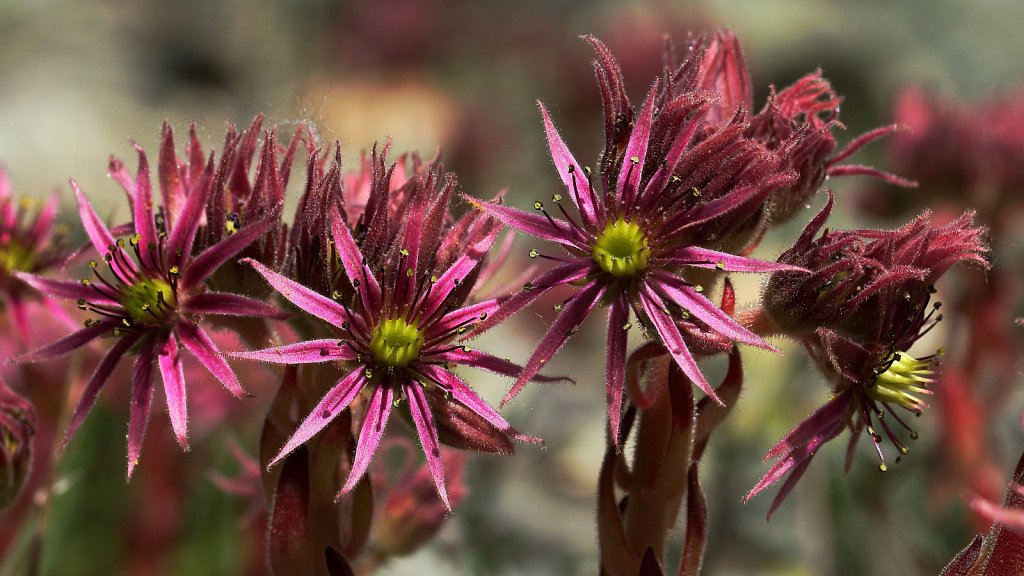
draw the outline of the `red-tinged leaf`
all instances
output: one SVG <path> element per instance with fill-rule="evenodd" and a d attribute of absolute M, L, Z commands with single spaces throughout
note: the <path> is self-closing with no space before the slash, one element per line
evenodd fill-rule
<path fill-rule="evenodd" d="M 276 576 L 283 576 L 295 574 L 314 574 L 313 551 L 309 523 L 309 475 L 307 451 L 304 445 L 293 452 L 285 459 L 273 498 L 267 536 L 267 547 L 270 572 Z"/>
<path fill-rule="evenodd" d="M 325 559 L 327 571 L 330 576 L 354 576 L 354 572 L 345 557 L 336 549 L 332 547 L 325 548 Z"/>
<path fill-rule="evenodd" d="M 612 575 L 637 573 L 640 561 L 630 550 L 614 487 L 617 462 L 623 456 L 616 451 L 614 443 L 607 442 L 606 451 L 599 474 L 598 485 L 598 530 L 601 573 Z M 623 417 L 624 423 L 631 420 L 636 409 L 631 406 Z"/>
<path fill-rule="evenodd" d="M 640 565 L 639 576 L 664 576 L 664 572 L 654 551 L 650 546 L 646 550 Z"/>
<path fill-rule="evenodd" d="M 940 576 L 969 576 L 972 574 L 971 569 L 977 561 L 983 545 L 983 539 L 982 535 L 978 534 L 972 540 L 969 545 L 959 552 L 945 568 L 941 571 Z"/>
<path fill-rule="evenodd" d="M 284 368 L 280 386 L 272 402 L 262 430 L 259 454 L 261 473 L 266 499 L 271 502 L 277 482 L 282 470 L 282 466 L 268 467 L 280 449 L 295 429 L 298 423 L 293 410 L 296 397 L 297 386 L 298 366 L 291 365 Z"/>
<path fill-rule="evenodd" d="M 693 456 L 694 461 L 699 460 L 713 431 L 729 415 L 741 392 L 744 377 L 741 357 L 739 351 L 734 348 L 729 355 L 728 370 L 721 384 L 715 391 L 725 404 L 721 405 L 706 398 L 702 399 L 697 405 L 697 426 Z"/>
<path fill-rule="evenodd" d="M 695 459 L 691 464 L 688 476 L 686 532 L 684 548 L 682 553 L 679 576 L 697 576 L 700 571 L 708 533 L 707 520 L 707 505 L 699 479 L 698 463 Z"/>

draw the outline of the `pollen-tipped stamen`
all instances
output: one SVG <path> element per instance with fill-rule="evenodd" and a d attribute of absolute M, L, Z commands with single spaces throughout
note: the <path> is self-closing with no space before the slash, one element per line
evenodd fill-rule
<path fill-rule="evenodd" d="M 932 356 L 919 360 L 903 352 L 894 352 L 875 372 L 874 381 L 866 387 L 866 393 L 873 399 L 880 402 L 898 405 L 912 412 L 919 413 L 929 405 L 914 394 L 933 394 L 927 387 L 935 381 L 932 377 L 935 373 L 932 368 L 938 357 Z"/>

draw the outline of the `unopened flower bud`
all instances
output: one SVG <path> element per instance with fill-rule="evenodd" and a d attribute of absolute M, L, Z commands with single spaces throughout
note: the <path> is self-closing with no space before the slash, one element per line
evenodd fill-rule
<path fill-rule="evenodd" d="M 35 432 L 36 413 L 31 403 L 11 390 L 4 382 L 0 379 L 0 510 L 4 509 L 16 499 L 30 474 L 33 451 L 33 439 Z"/>

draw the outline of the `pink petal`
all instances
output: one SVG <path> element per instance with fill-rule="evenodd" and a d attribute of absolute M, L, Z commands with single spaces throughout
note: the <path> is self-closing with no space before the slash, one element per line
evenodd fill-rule
<path fill-rule="evenodd" d="M 654 173 L 636 202 L 642 211 L 648 211 L 654 209 L 673 173 L 679 161 L 701 123 L 697 118 L 692 118 L 686 126 L 678 131 L 675 139 L 665 157 L 664 162 Z"/>
<path fill-rule="evenodd" d="M 515 396 L 536 374 L 564 344 L 593 308 L 604 293 L 606 287 L 603 280 L 593 280 L 572 297 L 555 320 L 531 357 L 528 361 L 520 375 L 502 401 L 502 407 Z"/>
<path fill-rule="evenodd" d="M 152 398 L 155 357 L 155 342 L 153 338 L 147 338 L 142 344 L 134 366 L 130 405 L 129 427 L 127 441 L 128 446 L 127 453 L 128 460 L 127 471 L 127 479 L 131 479 L 133 472 L 138 463 L 149 418 Z"/>
<path fill-rule="evenodd" d="M 654 102 L 660 80 L 656 80 L 646 98 L 639 116 L 635 122 L 627 145 L 624 154 L 616 187 L 619 200 L 622 206 L 628 211 L 633 208 L 633 203 L 638 192 L 638 188 L 646 158 L 646 154 L 652 126 Z"/>
<path fill-rule="evenodd" d="M 268 469 L 276 464 L 298 447 L 306 442 L 318 433 L 346 408 L 367 383 L 363 368 L 358 368 L 345 376 L 336 383 L 303 421 L 270 463 Z M 389 397 L 387 406 L 391 406 Z M 383 386 L 378 389 L 388 388 Z"/>
<path fill-rule="evenodd" d="M 609 308 L 606 359 L 606 401 L 609 417 L 610 433 L 618 451 L 620 419 L 625 376 L 625 365 L 628 331 L 625 327 L 629 317 L 629 305 L 625 294 L 619 294 Z"/>
<path fill-rule="evenodd" d="M 174 330 L 187 350 L 201 362 L 224 386 L 230 393 L 239 398 L 250 396 L 242 387 L 233 371 L 221 355 L 212 340 L 200 327 L 185 320 L 179 320 Z"/>
<path fill-rule="evenodd" d="M 251 317 L 262 317 L 278 319 L 288 318 L 288 314 L 281 311 L 275 306 L 259 300 L 235 294 L 212 292 L 206 292 L 191 297 L 183 305 L 184 311 L 197 314 L 225 315 Z"/>
<path fill-rule="evenodd" d="M 339 257 L 349 279 L 354 284 L 359 283 L 358 290 L 364 309 L 375 312 L 381 309 L 383 305 L 382 293 L 379 283 L 372 273 L 363 263 L 363 255 L 352 237 L 348 228 L 342 220 L 340 214 L 336 209 L 332 209 L 330 216 L 331 231 Z M 377 321 L 376 316 L 372 320 Z"/>
<path fill-rule="evenodd" d="M 458 365 L 463 365 L 484 370 L 506 376 L 516 376 L 522 372 L 522 366 L 505 359 L 488 354 L 474 349 L 457 348 L 438 354 L 424 354 L 424 358 L 428 356 L 430 360 L 439 359 L 446 362 L 451 362 Z M 530 381 L 539 382 L 560 382 L 575 383 L 571 378 L 563 377 L 548 376 L 538 373 Z"/>
<path fill-rule="evenodd" d="M 531 283 L 534 287 L 530 290 L 521 290 L 510 296 L 499 299 L 500 305 L 488 318 L 476 324 L 472 330 L 460 339 L 464 341 L 486 331 L 502 322 L 524 308 L 552 288 L 571 283 L 586 277 L 590 272 L 592 262 L 589 260 L 581 261 L 558 266 L 542 275 Z"/>
<path fill-rule="evenodd" d="M 84 228 L 94 248 L 101 257 L 109 253 L 115 244 L 112 234 L 95 212 L 94 208 L 73 179 L 71 185 L 75 193 L 78 204 L 80 217 Z M 121 276 L 128 276 L 136 271 L 131 259 L 119 259 L 111 261 L 111 265 L 117 268 Z M 121 269 L 125 266 L 123 262 L 127 262 L 127 270 Z"/>
<path fill-rule="evenodd" d="M 646 314 L 653 324 L 663 343 L 683 372 L 689 379 L 717 403 L 721 405 L 721 401 L 700 370 L 681 335 L 672 316 L 665 311 L 665 305 L 660 298 L 648 285 L 643 284 L 639 299 Z"/>
<path fill-rule="evenodd" d="M 496 228 L 478 242 L 467 249 L 466 253 L 461 256 L 440 276 L 427 297 L 422 299 L 421 305 L 414 311 L 414 316 L 421 311 L 425 317 L 431 317 L 446 301 L 449 295 L 456 289 L 458 284 L 472 273 L 489 250 L 498 232 L 498 228 Z"/>
<path fill-rule="evenodd" d="M 593 228 L 604 225 L 597 220 L 604 215 L 599 215 L 597 211 L 594 194 L 589 182 L 581 168 L 558 133 L 544 104 L 537 102 L 541 111 L 551 158 L 562 181 L 570 196 L 577 207 L 586 223 Z"/>
<path fill-rule="evenodd" d="M 187 416 L 186 393 L 184 382 L 183 368 L 178 345 L 173 335 L 168 335 L 165 341 L 161 343 L 158 352 L 158 361 L 162 377 L 169 416 L 177 441 L 183 450 L 188 450 L 187 431 Z"/>
<path fill-rule="evenodd" d="M 253 351 L 228 352 L 227 355 L 236 358 L 281 364 L 299 364 L 320 363 L 339 360 L 355 360 L 356 352 L 349 345 L 339 345 L 339 341 L 335 339 L 323 339 L 306 341 L 282 346 Z"/>
<path fill-rule="evenodd" d="M 283 296 L 301 309 L 314 316 L 324 320 L 338 328 L 342 328 L 350 319 L 354 320 L 340 304 L 308 288 L 273 271 L 256 261 L 248 258 L 240 261 L 252 266 Z"/>
<path fill-rule="evenodd" d="M 93 287 L 84 285 L 80 282 L 56 280 L 21 272 L 14 272 L 16 277 L 38 291 L 47 296 L 73 300 L 80 300 L 101 304 L 119 304 L 119 302 L 106 296 Z"/>
<path fill-rule="evenodd" d="M 420 439 L 431 475 L 438 493 L 447 511 L 451 512 L 451 506 L 445 485 L 444 473 L 436 429 L 430 409 L 423 391 L 417 381 L 405 384 L 406 397 L 409 403 L 409 409 Z"/>
<path fill-rule="evenodd" d="M 510 227 L 528 235 L 582 250 L 589 250 L 587 238 L 583 232 L 571 224 L 563 220 L 553 217 L 550 221 L 540 213 L 534 214 L 515 208 L 492 202 L 483 202 L 466 196 L 467 201 L 487 214 Z"/>
<path fill-rule="evenodd" d="M 468 408 L 500 431 L 509 434 L 516 440 L 544 444 L 539 438 L 523 435 L 517 431 L 493 408 L 481 398 L 462 380 L 454 374 L 435 365 L 425 364 L 417 367 L 429 380 L 439 383 L 446 392 L 450 394 L 452 399 Z"/>
<path fill-rule="evenodd" d="M 80 398 L 70 419 L 61 444 L 61 451 L 65 448 L 70 440 L 80 427 L 86 416 L 95 403 L 100 391 L 122 357 L 140 338 L 140 333 L 130 333 L 121 337 L 102 358 L 96 367 Z"/>
<path fill-rule="evenodd" d="M 185 203 L 177 220 L 170 229 L 167 247 L 167 252 L 171 258 L 175 258 L 179 250 L 182 255 L 182 261 L 186 261 L 190 254 L 197 231 L 204 217 L 211 186 L 204 183 L 193 187 L 189 195 L 184 199 Z M 181 193 L 175 190 L 180 189 L 180 179 L 176 167 L 172 168 L 164 165 L 169 160 L 174 166 L 174 157 L 172 149 L 170 159 L 166 158 L 162 147 L 159 171 L 162 190 L 165 201 L 170 197 L 180 197 Z M 180 265 L 181 261 L 173 260 Z M 216 224 L 223 226 L 223 222 Z"/>
<path fill-rule="evenodd" d="M 687 246 L 669 251 L 664 259 L 665 264 L 676 266 L 690 266 L 709 269 L 718 269 L 733 272 L 743 272 L 764 273 L 778 271 L 786 271 L 811 272 L 800 267 L 782 263 L 766 261 L 744 257 L 696 246 Z"/>
<path fill-rule="evenodd" d="M 243 226 L 239 231 L 208 248 L 190 262 L 184 269 L 182 280 L 182 291 L 188 292 L 203 282 L 223 264 L 235 257 L 240 252 L 270 229 L 273 221 L 272 217 L 267 217 L 257 222 Z"/>
<path fill-rule="evenodd" d="M 157 241 L 157 234 L 154 221 L 151 185 L 148 160 L 143 149 L 136 144 L 135 148 L 138 154 L 138 167 L 133 202 L 133 218 L 135 231 L 139 236 L 139 242 L 142 254 L 149 254 L 148 246 Z M 146 263 L 142 265 L 154 270 L 158 268 L 158 262 L 150 262 L 148 267 Z"/>
<path fill-rule="evenodd" d="M 425 336 L 426 340 L 429 341 L 440 335 L 445 334 L 461 326 L 473 326 L 469 322 L 473 320 L 481 321 L 487 318 L 499 307 L 498 299 L 490 299 L 475 304 L 457 309 L 446 314 L 430 326 Z"/>
<path fill-rule="evenodd" d="M 669 300 L 706 324 L 714 331 L 727 337 L 731 340 L 759 347 L 777 353 L 782 352 L 740 324 L 706 298 L 677 277 L 663 272 L 659 271 L 654 274 L 650 284 L 659 293 L 664 295 Z"/>
<path fill-rule="evenodd" d="M 105 325 L 95 325 L 79 330 L 64 338 L 35 350 L 10 359 L 9 363 L 26 363 L 37 362 L 54 358 L 68 353 L 87 344 L 96 338 L 111 331 L 113 327 Z"/>
<path fill-rule="evenodd" d="M 360 432 L 355 455 L 349 475 L 346 481 L 335 499 L 339 499 L 354 488 L 365 474 L 385 430 L 393 401 L 394 392 L 391 386 L 377 385 L 368 406 L 365 420 Z"/>

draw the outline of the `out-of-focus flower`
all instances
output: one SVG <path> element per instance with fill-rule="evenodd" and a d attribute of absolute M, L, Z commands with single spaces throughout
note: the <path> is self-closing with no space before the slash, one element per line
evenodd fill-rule
<path fill-rule="evenodd" d="M 434 486 L 429 468 L 421 465 L 412 465 L 408 457 L 403 470 L 396 475 L 379 474 L 379 481 L 374 482 L 375 489 L 383 486 L 384 494 L 382 503 L 377 509 L 373 531 L 374 541 L 379 552 L 387 556 L 403 556 L 412 553 L 433 537 L 440 528 L 446 516 L 446 509 L 436 500 Z M 447 476 L 448 493 L 452 506 L 457 506 L 466 494 L 466 488 L 463 477 L 467 458 L 464 452 L 443 448 L 441 457 Z"/>
<path fill-rule="evenodd" d="M 973 207 L 998 230 L 1000 224 L 1021 208 L 1018 191 L 1024 186 L 1024 92 L 1013 93 L 973 105 L 963 104 L 931 95 L 919 88 L 908 88 L 898 96 L 893 107 L 894 120 L 910 129 L 893 137 L 887 147 L 892 167 L 917 179 L 927 193 L 914 196 L 913 202 L 917 207 L 925 201 L 933 204 L 937 201 L 957 210 Z M 868 206 L 888 213 L 898 205 L 898 199 L 883 191 L 877 191 L 867 197 Z M 909 195 L 898 197 L 907 200 Z"/>
<path fill-rule="evenodd" d="M 464 305 L 478 277 L 483 262 L 500 228 L 496 221 L 473 212 L 455 225 L 445 226 L 454 176 L 444 177 L 439 165 L 427 170 L 421 170 L 401 190 L 408 199 L 393 237 L 386 236 L 393 223 L 386 210 L 375 211 L 358 243 L 336 204 L 330 207 L 330 226 L 338 269 L 336 285 L 329 298 L 254 261 L 248 261 L 279 293 L 300 309 L 329 323 L 339 337 L 306 341 L 259 351 L 232 353 L 236 357 L 285 364 L 338 362 L 349 369 L 299 426 L 272 461 L 271 466 L 318 433 L 361 395 L 369 397 L 349 477 L 338 494 L 339 498 L 354 488 L 366 471 L 383 434 L 392 408 L 405 400 L 409 415 L 418 433 L 437 492 L 447 509 L 451 509 L 439 446 L 438 427 L 453 427 L 462 447 L 512 446 L 507 439 L 540 441 L 520 434 L 450 369 L 460 364 L 511 376 L 520 370 L 517 365 L 452 341 L 496 310 L 497 300 Z M 385 206 L 390 192 L 387 178 L 382 178 L 377 194 L 371 193 L 370 205 Z"/>
<path fill-rule="evenodd" d="M 622 87 L 622 75 L 615 60 L 601 42 L 589 37 L 599 56 L 595 65 L 605 107 L 606 143 L 599 175 L 581 167 L 562 140 L 542 104 L 541 109 L 551 156 L 566 191 L 551 198 L 563 218 L 554 217 L 540 200 L 534 203 L 536 214 L 492 202 L 475 204 L 483 211 L 525 234 L 560 245 L 560 254 L 530 253 L 557 263 L 556 267 L 526 285 L 523 290 L 504 299 L 498 311 L 471 331 L 468 337 L 494 326 L 557 286 L 577 286 L 577 291 L 558 307 L 560 312 L 503 402 L 513 398 L 562 346 L 599 302 L 609 303 L 606 399 L 612 431 L 619 427 L 631 309 L 645 330 L 659 337 L 687 377 L 711 397 L 718 398 L 698 367 L 680 322 L 688 322 L 725 339 L 774 350 L 770 345 L 735 321 L 702 295 L 703 287 L 683 279 L 682 272 L 691 267 L 722 271 L 763 272 L 801 269 L 790 264 L 759 261 L 715 249 L 727 238 L 756 220 L 769 193 L 792 183 L 794 175 L 784 167 L 779 156 L 742 136 L 742 125 L 732 122 L 717 130 L 700 131 L 711 95 L 691 88 L 704 51 L 696 50 L 680 67 L 665 71 L 672 83 L 655 83 L 635 121 Z M 565 209 L 571 203 L 578 216 Z"/>
<path fill-rule="evenodd" d="M 38 300 L 46 312 L 71 327 L 74 323 L 58 303 L 33 289 L 17 277 L 18 273 L 42 273 L 63 262 L 69 255 L 60 238 L 54 234 L 54 225 L 58 204 L 58 197 L 54 194 L 33 213 L 33 201 L 27 198 L 15 199 L 7 172 L 0 166 L 0 298 L 16 338 L 26 343 L 32 331 L 32 302 Z"/>
<path fill-rule="evenodd" d="M 128 478 L 137 464 L 150 411 L 156 365 L 161 372 L 171 423 L 180 446 L 187 450 L 186 392 L 180 350 L 186 348 L 236 397 L 246 394 L 199 321 L 206 315 L 257 316 L 272 317 L 280 314 L 276 308 L 260 301 L 238 295 L 208 291 L 204 282 L 223 264 L 269 229 L 270 219 L 253 222 L 193 257 L 192 249 L 206 204 L 214 187 L 213 156 L 203 173 L 186 182 L 161 179 L 164 202 L 155 214 L 148 161 L 143 149 L 138 148 L 139 168 L 135 179 L 127 180 L 122 173 L 116 177 L 128 190 L 133 212 L 132 233 L 126 238 L 115 238 L 75 182 L 71 182 L 77 198 L 81 220 L 93 247 L 103 259 L 89 261 L 91 275 L 78 282 L 56 280 L 19 272 L 16 277 L 47 295 L 77 300 L 79 308 L 96 316 L 86 321 L 86 327 L 62 339 L 16 358 L 16 362 L 44 361 L 75 350 L 100 337 L 110 337 L 114 342 L 96 367 L 71 418 L 64 440 L 65 444 L 79 428 L 120 359 L 127 354 L 135 354 L 128 438 Z M 179 212 L 173 209 L 175 197 L 186 199 Z M 177 185 L 188 186 L 184 193 L 174 190 Z"/>
<path fill-rule="evenodd" d="M 764 143 L 769 149 L 780 151 L 786 159 L 788 166 L 798 173 L 796 181 L 786 188 L 772 194 L 770 208 L 770 221 L 777 223 L 787 220 L 804 207 L 808 200 L 814 196 L 828 177 L 850 175 L 867 175 L 897 186 L 914 187 L 917 183 L 870 166 L 842 164 L 868 143 L 899 131 L 899 123 L 881 127 L 859 135 L 838 152 L 833 130 L 843 127 L 839 120 L 841 99 L 819 70 L 803 77 L 792 85 L 776 93 L 774 85 L 763 109 L 751 118 L 745 134 L 749 137 Z"/>
<path fill-rule="evenodd" d="M 33 439 L 35 435 L 36 413 L 34 407 L 26 400 L 11 390 L 4 381 L 0 378 L 0 512 L 16 499 L 30 474 L 33 455 Z"/>
<path fill-rule="evenodd" d="M 928 405 L 924 397 L 931 394 L 941 351 L 918 358 L 908 354 L 916 342 L 942 319 L 939 302 L 929 305 L 935 282 L 952 264 L 965 263 L 987 268 L 986 248 L 982 240 L 983 228 L 975 226 L 970 211 L 947 225 L 934 225 L 928 212 L 895 231 L 874 230 L 826 231 L 815 239 L 833 207 L 831 195 L 824 209 L 809 223 L 793 248 L 784 253 L 780 261 L 803 265 L 815 271 L 812 275 L 797 276 L 787 272 L 774 273 L 765 292 L 765 307 L 784 333 L 800 339 L 833 388 L 833 398 L 783 437 L 764 458 L 775 463 L 744 499 L 748 500 L 785 476 L 786 480 L 771 506 L 769 516 L 794 487 L 818 449 L 848 427 L 852 433 L 847 456 L 847 469 L 851 464 L 857 434 L 866 429 L 879 458 L 881 471 L 888 469 L 880 444 L 884 434 L 901 454 L 897 461 L 910 451 L 893 428 L 900 425 L 915 439 L 918 434 L 900 417 L 898 408 L 918 416 Z"/>

